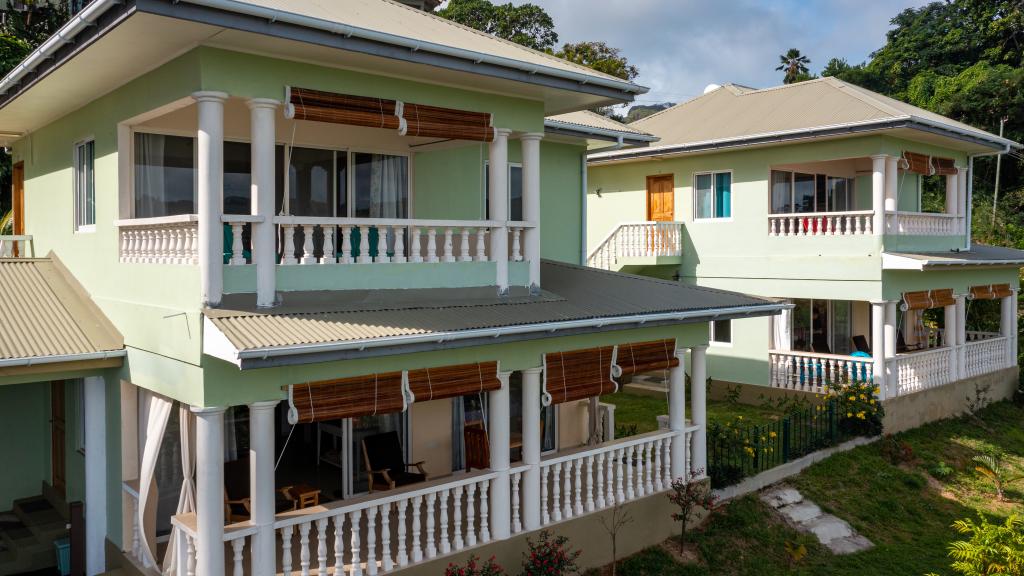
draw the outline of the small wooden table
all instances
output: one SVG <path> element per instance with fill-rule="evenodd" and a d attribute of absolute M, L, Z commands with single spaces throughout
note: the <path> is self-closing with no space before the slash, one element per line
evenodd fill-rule
<path fill-rule="evenodd" d="M 301 509 L 313 506 L 319 505 L 319 499 L 321 490 L 313 487 L 307 484 L 298 484 L 291 487 L 289 490 L 292 497 L 296 502 L 296 508 Z"/>

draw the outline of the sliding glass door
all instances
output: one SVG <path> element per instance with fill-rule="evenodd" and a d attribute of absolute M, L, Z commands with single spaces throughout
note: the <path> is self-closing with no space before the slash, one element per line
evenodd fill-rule
<path fill-rule="evenodd" d="M 825 354 L 835 354 L 846 355 L 852 352 L 852 319 L 851 302 L 816 299 L 793 299 L 794 307 L 791 313 L 792 323 L 792 350 Z"/>

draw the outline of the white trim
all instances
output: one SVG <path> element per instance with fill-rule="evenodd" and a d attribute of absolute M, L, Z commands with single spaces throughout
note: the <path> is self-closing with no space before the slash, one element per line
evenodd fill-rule
<path fill-rule="evenodd" d="M 96 153 L 95 136 L 89 135 L 74 142 L 72 148 L 72 169 L 73 215 L 74 233 L 93 233 L 96 229 L 97 206 L 96 205 L 97 195 L 95 170 L 96 166 Z M 92 182 L 92 195 L 93 211 L 91 223 L 79 223 L 84 217 L 81 211 L 82 197 L 80 171 L 83 167 L 80 156 L 80 150 L 91 144 L 91 159 L 90 174 Z"/>
<path fill-rule="evenodd" d="M 709 346 L 717 348 L 732 348 L 734 344 L 733 340 L 732 319 L 725 319 L 723 320 L 712 320 L 708 322 Z M 715 322 L 730 322 L 729 339 L 728 341 L 719 341 L 715 340 Z"/>
<path fill-rule="evenodd" d="M 103 360 L 113 358 L 117 358 L 126 356 L 126 349 L 117 350 L 76 354 L 66 354 L 6 359 L 0 360 L 0 368 L 5 368 L 17 366 L 31 366 L 67 362 L 98 360 Z"/>
<path fill-rule="evenodd" d="M 691 173 L 691 221 L 694 223 L 711 222 L 729 222 L 733 221 L 733 169 L 725 169 L 723 170 L 698 171 Z M 728 216 L 722 217 L 697 217 L 697 190 L 696 181 L 698 176 L 709 175 L 712 177 L 712 201 L 714 204 L 714 185 L 715 175 L 725 173 L 730 175 Z M 714 205 L 711 210 L 714 212 Z"/>

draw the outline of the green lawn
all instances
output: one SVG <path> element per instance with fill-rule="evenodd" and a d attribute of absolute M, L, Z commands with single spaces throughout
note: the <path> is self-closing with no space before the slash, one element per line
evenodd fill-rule
<path fill-rule="evenodd" d="M 974 517 L 979 510 L 1002 519 L 1011 512 L 1024 513 L 1024 485 L 1019 484 L 1007 492 L 1011 503 L 997 503 L 991 486 L 974 471 L 973 455 L 997 450 L 1006 454 L 1004 462 L 1016 474 L 1024 473 L 1024 407 L 1003 401 L 980 412 L 982 423 L 968 418 L 941 421 L 894 437 L 911 445 L 914 458 L 910 463 L 894 465 L 883 456 L 883 440 L 831 457 L 789 481 L 825 510 L 846 520 L 877 545 L 871 550 L 847 556 L 833 556 L 813 538 L 796 532 L 781 524 L 753 494 L 727 504 L 695 537 L 706 564 L 681 567 L 657 546 L 626 560 L 620 573 L 632 576 L 661 575 L 770 575 L 776 574 L 891 575 L 950 574 L 947 544 L 958 537 L 949 526 L 957 518 Z M 791 567 L 784 547 L 787 542 L 806 545 L 808 555 Z M 931 475 L 940 460 L 953 471 L 941 479 Z"/>
<path fill-rule="evenodd" d="M 668 413 L 668 397 L 658 397 L 626 391 L 602 396 L 601 402 L 616 405 L 615 414 L 616 427 L 620 429 L 633 425 L 637 426 L 637 433 L 651 432 L 657 429 L 657 416 Z M 722 401 L 708 401 L 707 406 L 709 422 L 724 422 L 741 417 L 751 425 L 758 425 L 776 420 L 782 416 L 782 412 L 776 408 L 753 406 Z"/>

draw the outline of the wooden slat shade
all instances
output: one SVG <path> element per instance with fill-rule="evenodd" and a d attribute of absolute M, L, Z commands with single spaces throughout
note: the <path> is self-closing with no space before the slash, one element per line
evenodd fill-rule
<path fill-rule="evenodd" d="M 635 374 L 658 370 L 665 370 L 679 365 L 679 358 L 675 356 L 675 341 L 671 339 L 633 343 L 619 345 L 616 357 L 616 363 L 620 370 L 621 375 Z"/>
<path fill-rule="evenodd" d="M 297 412 L 297 423 L 308 423 L 345 418 L 385 414 L 404 411 L 406 405 L 404 396 L 402 372 L 399 371 L 304 384 L 294 385 L 291 394 L 291 400 Z"/>
<path fill-rule="evenodd" d="M 544 358 L 544 405 L 558 404 L 598 396 L 617 391 L 617 385 L 612 378 L 612 367 L 615 355 L 614 345 L 596 348 L 546 354 Z"/>
<path fill-rule="evenodd" d="M 407 123 L 406 135 L 411 136 L 446 138 L 492 142 L 494 138 L 494 130 L 491 125 L 491 114 L 459 110 L 447 108 L 408 103 L 403 106 L 402 114 Z"/>
<path fill-rule="evenodd" d="M 936 158 L 932 158 L 932 165 L 934 169 L 933 173 L 939 175 L 956 175 L 957 171 L 954 160 L 949 158 Z"/>
<path fill-rule="evenodd" d="M 919 310 L 942 307 L 955 304 L 955 299 L 952 289 L 935 289 L 926 291 L 908 292 L 903 294 L 903 310 Z"/>
<path fill-rule="evenodd" d="M 995 285 L 989 285 L 971 286 L 970 291 L 971 299 L 978 300 L 999 299 L 1011 296 L 1012 294 L 1009 284 L 999 284 Z"/>
<path fill-rule="evenodd" d="M 408 384 L 414 402 L 451 398 L 501 389 L 501 382 L 498 378 L 498 363 L 494 361 L 484 362 L 426 369 L 412 370 L 408 372 Z"/>
<path fill-rule="evenodd" d="M 906 151 L 903 152 L 903 157 L 908 164 L 907 171 L 927 175 L 932 174 L 932 168 L 929 156 L 922 154 Z"/>

